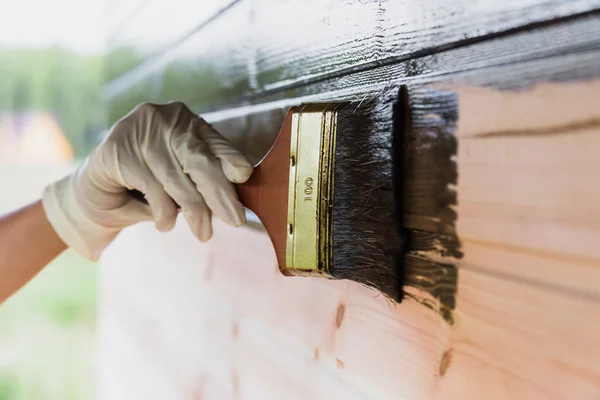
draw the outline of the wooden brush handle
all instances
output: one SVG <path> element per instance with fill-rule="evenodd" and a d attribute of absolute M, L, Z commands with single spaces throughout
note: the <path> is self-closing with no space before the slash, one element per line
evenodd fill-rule
<path fill-rule="evenodd" d="M 284 122 L 275 142 L 265 157 L 258 163 L 252 175 L 246 183 L 236 185 L 238 195 L 242 204 L 257 215 L 264 226 L 273 244 L 280 270 L 285 273 L 288 208 L 288 198 L 290 166 L 290 151 L 292 110 L 286 116 Z"/>
<path fill-rule="evenodd" d="M 265 157 L 257 164 L 253 173 L 247 182 L 235 185 L 241 203 L 247 208 L 256 214 L 261 221 L 272 241 L 281 271 L 285 273 L 287 226 L 287 218 L 290 154 L 291 129 L 292 111 L 289 111 L 275 142 Z M 129 193 L 137 200 L 147 203 L 143 194 L 134 190 Z"/>

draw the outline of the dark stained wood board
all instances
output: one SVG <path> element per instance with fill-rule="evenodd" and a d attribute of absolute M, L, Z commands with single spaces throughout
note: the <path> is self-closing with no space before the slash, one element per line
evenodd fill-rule
<path fill-rule="evenodd" d="M 111 80 L 120 72 L 125 73 L 106 85 L 106 97 L 111 98 L 123 92 L 139 92 L 144 96 L 164 100 L 186 91 L 183 101 L 196 103 L 205 111 L 228 107 L 232 100 L 263 92 L 278 91 L 324 79 L 337 77 L 387 64 L 420 57 L 454 47 L 461 47 L 511 31 L 526 30 L 597 10 L 600 3 L 592 0 L 566 1 L 531 0 L 527 2 L 513 1 L 475 3 L 471 2 L 421 1 L 400 2 L 392 1 L 293 0 L 281 1 L 262 0 L 258 1 L 242 0 L 178 44 L 167 48 L 129 71 L 119 68 L 111 73 Z M 186 90 L 191 82 L 202 82 L 204 89 Z"/>
<path fill-rule="evenodd" d="M 462 48 L 442 52 L 415 60 L 411 60 L 312 84 L 267 95 L 244 98 L 245 90 L 230 86 L 236 79 L 237 73 L 244 73 L 234 68 L 235 62 L 234 55 L 223 54 L 227 61 L 231 61 L 230 67 L 224 67 L 222 73 L 228 75 L 231 79 L 220 80 L 219 74 L 204 71 L 209 75 L 203 75 L 197 70 L 195 74 L 184 68 L 173 68 L 171 76 L 177 78 L 168 82 L 174 84 L 170 86 L 158 79 L 144 81 L 109 102 L 111 119 L 117 119 L 130 108 L 143 101 L 154 101 L 158 102 L 174 100 L 186 101 L 195 111 L 204 112 L 224 104 L 230 104 L 220 110 L 243 105 L 268 102 L 272 99 L 290 99 L 317 94 L 320 99 L 359 98 L 367 93 L 375 94 L 394 80 L 410 79 L 414 81 L 420 79 L 429 80 L 442 75 L 455 74 L 484 67 L 554 56 L 567 55 L 571 53 L 597 49 L 600 24 L 597 15 L 591 15 L 563 23 L 511 35 Z M 498 80 L 497 85 L 520 85 L 507 78 L 502 81 Z M 282 107 L 294 105 L 294 99 L 282 103 Z M 246 110 L 233 115 L 242 116 Z"/>

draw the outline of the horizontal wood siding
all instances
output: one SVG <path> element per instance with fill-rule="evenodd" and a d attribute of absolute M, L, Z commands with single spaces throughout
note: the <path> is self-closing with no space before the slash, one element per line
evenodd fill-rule
<path fill-rule="evenodd" d="M 100 398 L 107 399 L 434 399 L 594 399 L 600 396 L 600 353 L 595 344 L 600 333 L 600 253 L 597 244 L 600 233 L 600 157 L 596 156 L 600 135 L 600 3 L 592 1 L 461 2 L 429 1 L 293 1 L 241 0 L 168 51 L 140 61 L 106 84 L 113 120 L 141 101 L 185 100 L 257 162 L 273 142 L 288 107 L 307 101 L 372 101 L 373 130 L 392 131 L 392 107 L 401 85 L 407 85 L 412 120 L 405 138 L 405 196 L 404 225 L 411 239 L 407 259 L 406 301 L 396 305 L 373 290 L 354 283 L 280 276 L 268 237 L 256 221 L 236 230 L 215 221 L 215 239 L 204 245 L 193 239 L 182 218 L 173 232 L 161 234 L 145 223 L 127 230 L 107 251 L 102 261 L 100 334 L 103 358 L 100 367 Z"/>

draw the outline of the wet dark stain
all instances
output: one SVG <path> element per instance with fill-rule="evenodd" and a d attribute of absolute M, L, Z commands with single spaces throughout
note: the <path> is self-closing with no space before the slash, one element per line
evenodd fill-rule
<path fill-rule="evenodd" d="M 405 72 L 407 77 L 411 77 L 420 75 L 424 73 L 425 67 L 425 63 L 421 62 L 419 61 L 421 60 L 408 60 L 405 64 Z"/>
<path fill-rule="evenodd" d="M 452 353 L 453 355 L 452 349 L 448 349 L 450 350 L 445 351 L 441 359 L 439 367 L 439 375 L 440 377 L 444 376 L 451 363 L 452 359 Z"/>
<path fill-rule="evenodd" d="M 336 318 L 336 327 L 339 328 L 340 328 L 343 322 L 345 316 L 345 312 L 346 308 L 345 304 L 340 304 L 337 309 Z"/>
<path fill-rule="evenodd" d="M 345 368 L 345 363 L 339 359 L 336 359 L 336 364 L 338 369 L 342 369 Z"/>
<path fill-rule="evenodd" d="M 232 328 L 232 335 L 234 339 L 237 339 L 239 336 L 239 324 L 237 321 L 233 323 Z"/>
<path fill-rule="evenodd" d="M 410 94 L 407 116 L 395 120 L 397 124 L 402 124 L 401 130 L 404 134 L 404 200 L 403 204 L 404 216 L 403 224 L 406 243 L 406 252 L 404 257 L 405 277 L 405 295 L 437 313 L 450 325 L 454 324 L 454 311 L 456 307 L 456 294 L 458 282 L 458 270 L 454 262 L 463 257 L 461 245 L 456 228 L 457 215 L 456 208 L 460 197 L 455 189 L 458 183 L 458 171 L 455 159 L 458 148 L 458 141 L 455 135 L 458 119 L 458 98 L 455 92 L 430 90 L 420 90 Z M 414 293 L 410 288 L 417 289 Z"/>
<path fill-rule="evenodd" d="M 319 360 L 320 354 L 319 348 L 315 347 L 314 350 L 313 357 L 314 355 L 314 360 L 317 361 Z"/>

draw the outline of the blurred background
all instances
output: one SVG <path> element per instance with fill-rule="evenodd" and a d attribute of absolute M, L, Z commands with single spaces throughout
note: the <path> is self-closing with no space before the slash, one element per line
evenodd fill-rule
<path fill-rule="evenodd" d="M 107 10 L 102 0 L 22 0 L 0 3 L 0 213 L 5 213 L 38 198 L 45 185 L 71 171 L 94 144 L 106 125 L 100 90 L 104 77 L 104 45 L 103 24 Z M 56 260 L 21 291 L 0 307 L 0 400 L 43 399 L 90 399 L 94 397 L 95 356 L 96 267 L 68 251 Z"/>
<path fill-rule="evenodd" d="M 185 63 L 173 62 L 161 77 L 137 90 L 129 90 L 108 108 L 103 100 L 103 90 L 119 77 L 169 45 L 173 39 L 186 34 L 197 22 L 212 15 L 228 2 L 221 0 L 188 4 L 187 0 L 160 2 L 153 0 L 21 0 L 0 2 L 0 215 L 13 210 L 39 198 L 46 185 L 73 171 L 113 123 L 141 101 L 152 97 L 155 101 L 182 100 L 177 94 L 187 93 L 190 82 Z M 91 399 L 95 397 L 97 271 L 94 265 L 67 250 L 24 288 L 0 307 L 0 400 L 45 399 Z M 211 79 L 215 72 L 196 64 L 195 69 L 204 77 L 202 91 L 212 103 L 220 89 L 219 79 Z M 161 22 L 160 28 L 153 23 L 147 25 L 148 20 Z"/>

